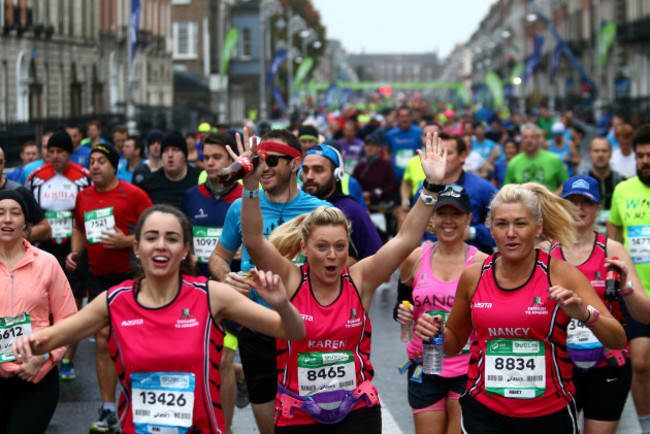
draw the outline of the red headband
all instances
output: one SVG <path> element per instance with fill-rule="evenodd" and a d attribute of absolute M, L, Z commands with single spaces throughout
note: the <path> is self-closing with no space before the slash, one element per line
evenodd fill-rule
<path fill-rule="evenodd" d="M 270 141 L 265 141 L 258 144 L 258 150 L 265 152 L 276 152 L 284 154 L 290 156 L 294 158 L 301 158 L 302 156 L 301 152 L 294 148 L 290 146 L 283 143 L 276 142 Z"/>

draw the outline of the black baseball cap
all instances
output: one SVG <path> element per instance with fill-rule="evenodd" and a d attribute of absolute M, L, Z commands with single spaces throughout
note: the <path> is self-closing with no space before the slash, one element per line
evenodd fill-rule
<path fill-rule="evenodd" d="M 471 212 L 470 200 L 467 191 L 462 186 L 456 185 L 448 185 L 438 196 L 438 200 L 435 206 L 434 211 L 438 210 L 442 207 L 447 205 L 452 206 L 462 212 L 467 213 Z"/>

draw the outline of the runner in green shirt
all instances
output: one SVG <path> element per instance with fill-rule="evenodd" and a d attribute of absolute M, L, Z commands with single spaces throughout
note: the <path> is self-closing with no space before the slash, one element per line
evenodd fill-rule
<path fill-rule="evenodd" d="M 542 132 L 535 124 L 526 124 L 522 129 L 522 139 L 521 148 L 522 152 L 511 159 L 507 169 L 504 184 L 515 183 L 520 184 L 528 182 L 535 182 L 543 185 L 553 192 L 559 193 L 560 188 L 568 176 L 560 159 L 555 155 L 540 148 L 542 140 Z"/>
<path fill-rule="evenodd" d="M 633 137 L 632 143 L 636 156 L 636 167 L 638 176 L 622 182 L 615 188 L 612 198 L 612 205 L 607 226 L 608 237 L 624 243 L 629 252 L 644 288 L 636 288 L 636 290 L 644 290 L 650 295 L 650 123 L 638 128 Z M 643 432 L 650 432 L 650 326 L 638 323 L 627 317 L 626 331 L 630 344 L 632 357 L 633 377 L 631 389 L 640 423 Z"/>

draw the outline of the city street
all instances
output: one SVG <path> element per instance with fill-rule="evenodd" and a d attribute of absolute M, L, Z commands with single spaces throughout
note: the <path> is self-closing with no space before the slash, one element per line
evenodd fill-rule
<path fill-rule="evenodd" d="M 399 328 L 392 318 L 392 310 L 396 295 L 395 286 L 386 285 L 377 291 L 371 309 L 373 330 L 372 360 L 375 370 L 375 377 L 373 381 L 379 392 L 383 407 L 383 433 L 388 434 L 414 433 L 413 421 L 406 394 L 406 377 L 399 375 L 397 368 L 405 359 L 404 344 L 399 341 Z M 97 419 L 97 409 L 101 406 L 94 365 L 94 343 L 87 339 L 80 343 L 76 362 L 77 380 L 61 384 L 61 400 L 47 433 L 52 434 L 86 434 L 90 425 Z M 249 406 L 242 410 L 236 409 L 233 425 L 233 434 L 245 434 L 258 432 Z M 629 434 L 639 434 L 640 430 L 630 397 L 627 403 L 618 433 Z"/>

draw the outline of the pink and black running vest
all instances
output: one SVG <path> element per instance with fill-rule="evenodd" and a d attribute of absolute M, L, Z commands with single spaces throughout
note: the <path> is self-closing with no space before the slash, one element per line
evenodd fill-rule
<path fill-rule="evenodd" d="M 575 389 L 571 380 L 573 369 L 567 354 L 566 340 L 569 318 L 554 301 L 549 299 L 547 289 L 552 285 L 550 281 L 550 256 L 536 249 L 535 265 L 527 282 L 515 289 L 504 289 L 498 286 L 495 277 L 495 266 L 499 264 L 499 252 L 487 258 L 483 265 L 479 282 L 471 301 L 471 314 L 477 339 L 471 345 L 467 392 L 474 398 L 490 409 L 501 414 L 514 417 L 537 417 L 547 415 L 565 408 L 573 399 Z M 523 382 L 537 382 L 537 390 L 516 389 Z M 534 349 L 542 352 L 535 357 Z M 533 397 L 532 393 L 540 393 Z"/>
<path fill-rule="evenodd" d="M 345 268 L 341 277 L 341 288 L 339 296 L 330 305 L 324 306 L 319 303 L 313 294 L 309 277 L 309 264 L 303 264 L 301 268 L 303 275 L 299 288 L 291 299 L 292 303 L 300 313 L 306 327 L 306 337 L 298 341 L 277 340 L 277 361 L 279 386 L 294 394 L 304 397 L 314 393 L 342 390 L 353 391 L 364 382 L 368 382 L 374 377 L 374 370 L 370 361 L 371 337 L 372 329 L 370 319 L 363 307 L 359 293 Z M 287 417 L 283 412 L 281 390 L 277 398 L 276 425 L 281 426 L 318 423 L 316 420 L 298 408 L 292 410 L 293 417 Z M 353 410 L 367 405 L 362 401 L 354 406 Z"/>
<path fill-rule="evenodd" d="M 418 270 L 414 278 L 412 295 L 414 320 L 413 325 L 414 331 L 417 320 L 424 313 L 432 310 L 450 312 L 453 305 L 460 275 L 455 279 L 450 281 L 439 280 L 431 271 L 431 260 L 437 245 L 427 242 L 422 247 L 423 252 Z M 461 354 L 444 358 L 444 368 L 441 377 L 454 377 L 466 375 L 469 358 L 469 354 Z M 422 340 L 414 336 L 413 340 L 406 345 L 409 358 L 413 360 L 420 359 L 422 354 Z M 473 256 L 477 251 L 476 247 L 468 245 L 466 251 L 465 269 L 474 263 Z"/>
<path fill-rule="evenodd" d="M 607 268 L 604 261 L 607 257 L 607 237 L 597 232 L 593 247 L 588 259 L 582 264 L 576 267 L 580 271 L 585 275 L 598 295 L 614 318 L 622 324 L 625 324 L 625 319 L 621 311 L 621 307 L 618 299 L 613 301 L 606 301 L 604 297 L 606 289 L 606 280 Z M 604 355 L 604 359 L 614 359 L 619 366 L 624 365 L 629 358 L 629 343 L 626 343 L 625 349 L 621 350 L 609 350 Z M 555 243 L 551 246 L 550 255 L 565 262 L 566 261 L 559 243 Z M 594 367 L 598 367 L 609 366 L 607 360 L 603 360 Z"/>
<path fill-rule="evenodd" d="M 179 292 L 173 301 L 164 307 L 154 309 L 141 306 L 136 300 L 139 281 L 128 280 L 108 290 L 108 305 L 110 317 L 111 333 L 108 343 L 109 352 L 114 361 L 122 389 L 118 411 L 123 432 L 128 433 L 136 432 L 133 421 L 131 375 L 135 373 L 152 373 L 157 372 L 194 374 L 195 381 L 192 426 L 188 432 L 196 428 L 205 433 L 225 433 L 224 422 L 221 406 L 219 366 L 222 354 L 224 333 L 220 325 L 214 323 L 210 310 L 207 280 L 203 277 L 183 275 Z"/>

